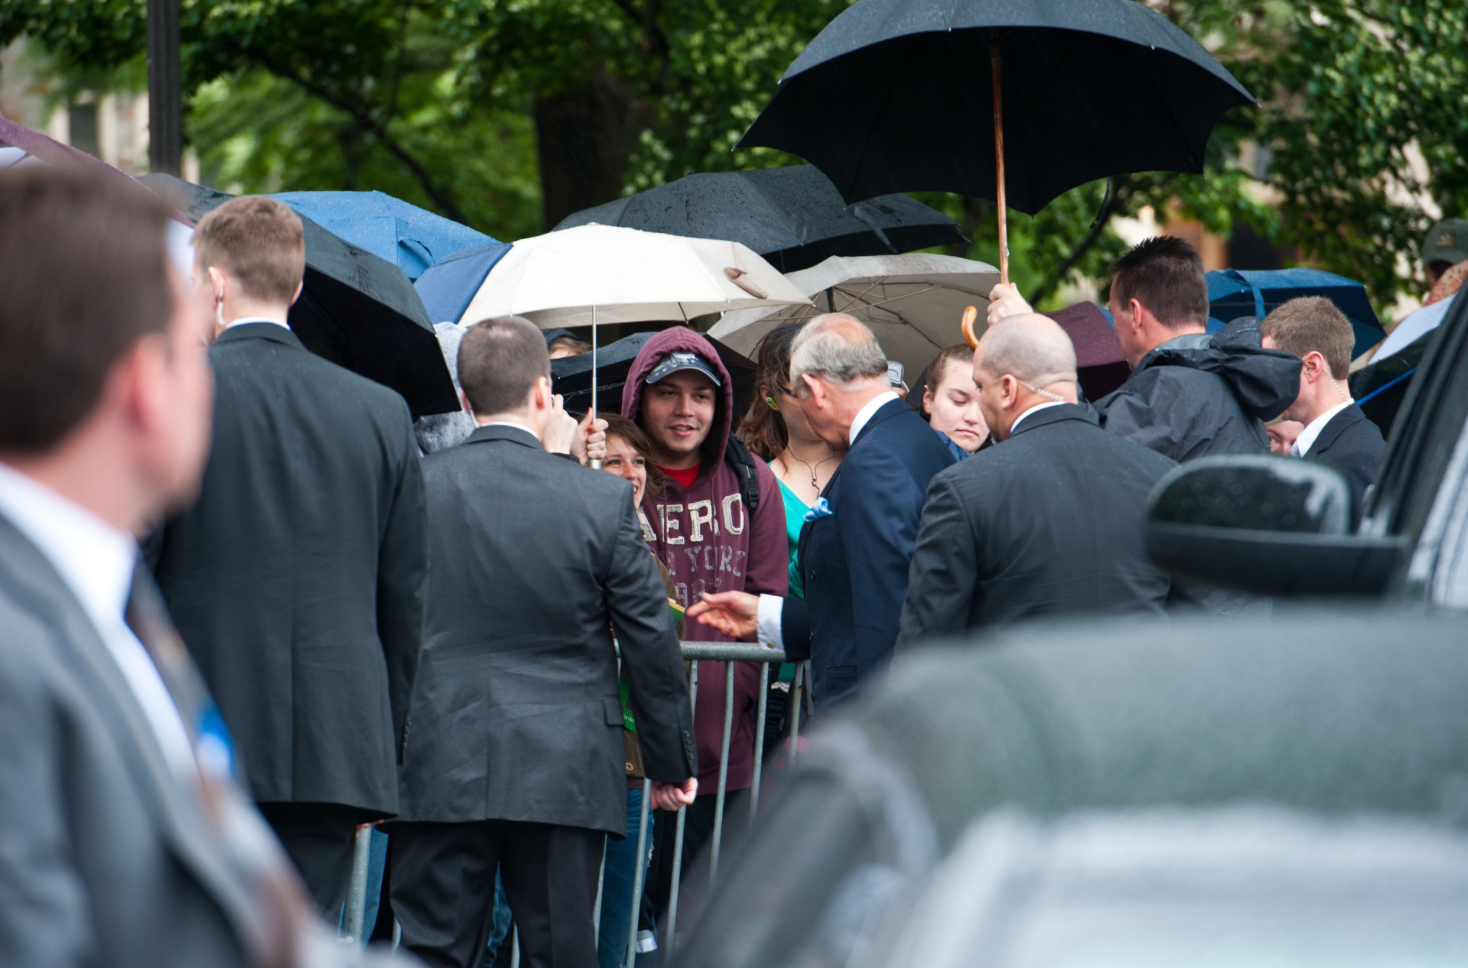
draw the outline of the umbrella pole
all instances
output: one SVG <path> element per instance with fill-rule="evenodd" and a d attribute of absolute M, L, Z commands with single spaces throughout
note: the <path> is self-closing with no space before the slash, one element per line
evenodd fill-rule
<path fill-rule="evenodd" d="M 596 307 L 593 303 L 592 310 L 593 321 L 592 332 L 592 378 L 591 417 L 593 424 L 597 418 L 598 396 L 597 386 L 598 382 L 597 363 L 597 314 Z M 601 470 L 602 462 L 598 459 L 589 459 L 589 465 L 592 469 Z"/>
<path fill-rule="evenodd" d="M 997 28 L 991 28 L 991 68 L 997 186 L 998 232 L 1000 256 L 1001 283 L 1007 284 L 1009 280 L 1009 255 L 1007 245 L 1007 225 L 1006 182 L 1004 161 L 1002 103 L 1001 88 L 1001 69 L 1002 57 Z"/>

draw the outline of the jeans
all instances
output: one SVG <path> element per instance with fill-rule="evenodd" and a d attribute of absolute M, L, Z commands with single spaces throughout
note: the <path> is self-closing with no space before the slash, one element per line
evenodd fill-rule
<path fill-rule="evenodd" d="M 640 905 L 640 898 L 633 896 L 637 859 L 638 828 L 643 798 L 643 788 L 627 790 L 627 834 L 624 840 L 607 840 L 605 857 L 598 948 L 599 968 L 622 968 L 626 961 L 633 908 Z M 645 875 L 652 847 L 652 830 L 655 811 L 650 811 L 643 860 L 643 870 Z"/>

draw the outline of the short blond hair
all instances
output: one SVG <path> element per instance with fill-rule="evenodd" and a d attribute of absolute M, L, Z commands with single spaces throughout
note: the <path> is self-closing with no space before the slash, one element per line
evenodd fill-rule
<path fill-rule="evenodd" d="M 1316 296 L 1291 299 L 1270 312 L 1260 323 L 1261 336 L 1271 337 L 1277 348 L 1302 359 L 1309 352 L 1319 352 L 1324 359 L 1331 377 L 1342 381 L 1348 376 L 1355 339 L 1353 327 L 1343 312 L 1329 298 Z"/>
<path fill-rule="evenodd" d="M 239 283 L 243 295 L 249 299 L 277 303 L 291 301 L 302 283 L 304 271 L 304 231 L 299 215 L 282 203 L 262 196 L 242 196 L 228 201 L 207 213 L 196 225 L 192 239 L 196 264 L 202 269 L 216 266 Z"/>

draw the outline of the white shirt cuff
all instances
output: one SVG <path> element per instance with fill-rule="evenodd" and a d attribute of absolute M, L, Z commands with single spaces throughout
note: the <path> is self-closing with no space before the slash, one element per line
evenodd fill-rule
<path fill-rule="evenodd" d="M 782 651 L 784 650 L 781 622 L 784 598 L 762 593 L 759 597 L 757 616 L 757 640 L 766 647 Z"/>

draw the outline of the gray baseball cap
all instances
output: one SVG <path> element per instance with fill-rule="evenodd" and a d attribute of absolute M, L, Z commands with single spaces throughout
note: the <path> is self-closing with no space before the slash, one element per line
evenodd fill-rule
<path fill-rule="evenodd" d="M 1422 260 L 1425 265 L 1435 262 L 1446 262 L 1453 265 L 1468 259 L 1468 221 L 1457 218 L 1450 218 L 1439 222 L 1427 233 L 1422 248 Z"/>
<path fill-rule="evenodd" d="M 716 387 L 722 385 L 720 378 L 711 366 L 696 353 L 681 351 L 665 354 L 648 376 L 645 383 L 657 383 L 672 373 L 684 370 L 694 370 L 702 373 L 710 378 Z"/>

